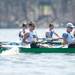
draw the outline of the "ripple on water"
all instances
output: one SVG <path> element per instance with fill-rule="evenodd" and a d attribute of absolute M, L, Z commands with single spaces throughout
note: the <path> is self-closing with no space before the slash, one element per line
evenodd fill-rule
<path fill-rule="evenodd" d="M 72 54 L 55 54 L 51 53 L 53 54 L 46 53 L 48 54 L 42 53 L 44 54 L 19 54 L 15 56 L 5 57 L 0 56 L 0 75 L 6 75 L 4 74 L 9 75 L 14 75 L 12 74 L 17 75 L 21 75 L 19 74 L 26 75 L 24 74 L 31 75 L 75 75 L 75 56 L 74 54 L 70 55 Z"/>

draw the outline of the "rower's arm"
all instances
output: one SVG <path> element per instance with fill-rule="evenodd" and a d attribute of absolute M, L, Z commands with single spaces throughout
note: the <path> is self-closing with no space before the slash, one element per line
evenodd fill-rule
<path fill-rule="evenodd" d="M 67 43 L 69 42 L 65 39 L 63 39 L 63 45 L 69 44 Z"/>
<path fill-rule="evenodd" d="M 63 45 L 68 44 L 67 37 L 68 39 L 68 36 L 65 32 L 62 36 L 63 40 Z"/>
<path fill-rule="evenodd" d="M 25 33 L 24 36 L 24 40 L 25 40 L 29 37 L 29 33 Z"/>
<path fill-rule="evenodd" d="M 58 34 L 54 32 L 55 35 L 59 38 L 61 38 Z"/>

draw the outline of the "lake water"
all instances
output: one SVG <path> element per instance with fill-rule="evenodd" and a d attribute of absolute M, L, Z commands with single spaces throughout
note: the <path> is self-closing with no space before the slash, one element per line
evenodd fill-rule
<path fill-rule="evenodd" d="M 49 53 L 35 54 L 17 53 L 13 54 L 13 55 L 8 52 L 7 53 L 9 54 L 3 54 L 5 53 L 0 54 L 0 75 L 75 75 L 75 54 L 65 54 L 63 53 L 64 54 L 57 53 L 59 54 L 55 53 L 57 54 L 53 53 Z M 17 41 L 18 39 L 18 34 L 17 36 L 19 29 L 0 29 L 0 41 Z M 36 30 L 38 31 L 38 35 L 39 37 L 43 37 L 44 36 L 44 32 L 47 30 Z M 55 30 L 58 31 L 59 34 L 63 33 L 64 28 L 63 30 L 59 29 Z"/>

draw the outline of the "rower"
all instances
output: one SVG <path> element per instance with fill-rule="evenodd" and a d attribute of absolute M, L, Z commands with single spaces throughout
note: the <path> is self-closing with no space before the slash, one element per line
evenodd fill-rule
<path fill-rule="evenodd" d="M 24 35 L 24 39 L 26 43 L 27 42 L 31 44 L 33 41 L 37 40 L 37 35 L 35 31 L 34 32 L 35 28 L 35 24 L 31 22 L 30 21 L 29 25 L 28 29 L 29 27 L 29 32 Z"/>
<path fill-rule="evenodd" d="M 21 41 L 22 42 L 23 42 L 24 36 L 26 32 L 27 28 L 27 25 L 23 23 L 22 26 L 22 28 L 19 33 L 19 37 Z"/>
<path fill-rule="evenodd" d="M 54 25 L 53 24 L 49 24 L 49 29 L 46 33 L 46 35 L 45 33 L 46 38 L 53 38 L 53 34 L 57 36 L 59 38 L 61 37 L 52 29 L 54 29 Z"/>
<path fill-rule="evenodd" d="M 72 36 L 71 32 L 72 32 L 74 27 L 72 23 L 67 23 L 67 29 L 65 33 L 64 32 L 62 36 L 63 40 L 63 45 L 64 45 L 68 44 L 69 48 L 71 44 L 75 42 L 75 38 Z"/>
<path fill-rule="evenodd" d="M 49 40 L 53 38 L 53 34 L 57 36 L 59 40 L 60 36 L 54 31 L 54 25 L 53 24 L 49 24 L 49 30 L 46 32 L 45 37 L 46 37 L 48 42 L 52 42 L 50 41 L 52 40 Z M 50 44 L 51 43 L 49 43 L 49 44 Z"/>

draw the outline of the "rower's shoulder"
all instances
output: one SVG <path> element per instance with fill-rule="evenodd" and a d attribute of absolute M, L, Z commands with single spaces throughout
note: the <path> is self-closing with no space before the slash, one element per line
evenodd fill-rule
<path fill-rule="evenodd" d="M 68 35 L 68 33 L 67 32 L 63 32 L 62 35 L 65 34 L 63 35 Z"/>
<path fill-rule="evenodd" d="M 62 37 L 67 38 L 68 37 L 68 33 L 64 32 L 62 35 Z"/>

